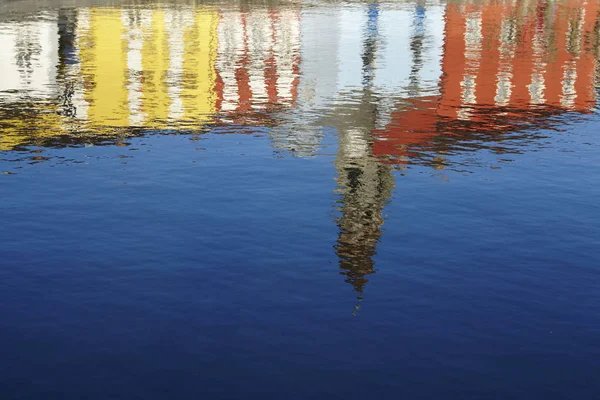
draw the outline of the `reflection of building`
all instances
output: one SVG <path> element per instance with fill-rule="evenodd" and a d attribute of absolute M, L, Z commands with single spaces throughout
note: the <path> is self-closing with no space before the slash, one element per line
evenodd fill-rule
<path fill-rule="evenodd" d="M 0 112 L 0 149 L 11 148 L 22 142 L 18 134 L 24 130 L 34 133 L 43 133 L 54 127 L 55 122 L 59 119 L 49 101 L 57 96 L 58 92 L 56 87 L 58 55 L 58 38 L 56 26 L 56 15 L 49 13 L 43 18 L 23 21 L 17 24 L 4 22 L 0 24 L 0 101 L 10 103 L 12 106 Z M 31 112 L 32 107 L 39 107 L 40 112 Z M 27 114 L 29 122 L 25 122 L 21 116 Z"/>
<path fill-rule="evenodd" d="M 528 7 L 515 7 L 504 4 L 468 5 L 464 11 L 455 5 L 449 5 L 446 12 L 447 16 L 443 87 L 445 92 L 441 99 L 440 116 L 460 119 L 481 118 L 481 116 L 471 116 L 469 105 L 484 105 L 500 107 L 531 108 L 540 105 L 587 112 L 595 104 L 594 75 L 596 56 L 590 40 L 594 34 L 598 8 L 598 1 L 567 0 L 552 2 L 539 0 L 528 2 Z"/>
<path fill-rule="evenodd" d="M 336 247 L 341 273 L 346 276 L 346 282 L 351 284 L 361 298 L 364 286 L 368 280 L 366 276 L 375 272 L 373 257 L 376 253 L 376 248 L 382 234 L 383 216 L 383 209 L 391 195 L 395 183 L 390 166 L 380 162 L 372 156 L 372 142 L 369 138 L 369 126 L 374 122 L 358 117 L 352 121 L 360 123 L 351 127 L 342 128 L 339 132 L 340 142 L 335 162 L 336 166 L 339 198 L 338 203 L 339 216 L 336 221 L 339 228 L 339 234 Z"/>
<path fill-rule="evenodd" d="M 299 44 L 300 36 L 298 11 L 286 9 L 279 11 L 265 9 L 251 12 L 229 12 L 221 14 L 218 32 L 218 48 L 217 67 L 219 78 L 219 111 L 245 113 L 251 110 L 260 111 L 268 110 L 281 106 L 293 106 L 297 96 L 297 87 L 299 76 Z"/>
<path fill-rule="evenodd" d="M 269 133 L 273 147 L 278 150 L 288 151 L 295 155 L 302 156 L 309 156 L 313 154 L 319 149 L 322 137 L 322 126 L 315 120 L 323 108 L 329 107 L 330 103 L 337 93 L 339 69 L 337 53 L 340 46 L 340 9 L 319 9 L 317 13 L 310 9 L 304 9 L 299 19 L 300 27 L 302 34 L 299 38 L 299 56 L 302 60 L 301 78 L 295 88 L 296 92 L 296 106 L 293 114 L 282 115 L 283 122 L 272 127 Z"/>
<path fill-rule="evenodd" d="M 540 119 L 558 112 L 571 111 L 588 112 L 596 105 L 595 83 L 597 71 L 598 1 L 564 0 L 554 2 L 535 0 L 518 7 L 509 2 L 488 2 L 481 4 L 447 4 L 446 13 L 443 71 L 440 95 L 405 100 L 398 105 L 386 127 L 373 132 L 378 138 L 373 151 L 380 157 L 394 156 L 398 162 L 412 155 L 411 150 L 432 144 L 436 136 L 447 135 L 462 139 L 473 133 L 494 135 L 500 132 L 518 129 L 529 122 L 539 123 Z"/>
<path fill-rule="evenodd" d="M 49 98 L 55 95 L 54 89 L 56 81 L 56 67 L 58 60 L 58 37 L 55 16 L 49 15 L 45 18 L 29 21 L 23 21 L 19 23 L 0 23 L 0 92 L 12 101 L 22 100 L 25 93 L 33 99 Z"/>
<path fill-rule="evenodd" d="M 62 10 L 42 22 L 13 24 L 25 32 L 0 39 L 2 49 L 0 87 L 0 102 L 13 107 L 0 107 L 4 127 L 0 147 L 10 148 L 17 144 L 57 137 L 63 134 L 89 132 L 95 135 L 128 135 L 128 128 L 144 129 L 193 130 L 222 121 L 266 124 L 270 112 L 295 105 L 299 73 L 299 14 L 294 8 L 279 12 L 260 8 L 245 12 L 229 9 L 223 12 L 213 7 L 181 7 L 143 9 L 135 8 L 83 8 L 75 10 Z M 12 108 L 22 110 L 13 115 L 6 115 Z M 22 102 L 34 101 L 30 106 Z"/>
<path fill-rule="evenodd" d="M 292 105 L 295 98 L 294 90 L 298 73 L 298 40 L 297 17 L 294 13 L 278 14 L 262 10 L 251 12 L 228 11 L 220 14 L 216 9 L 206 7 L 199 9 L 133 10 L 112 10 L 92 9 L 89 14 L 89 23 L 81 27 L 82 50 L 94 52 L 81 58 L 83 74 L 88 77 L 90 90 L 86 100 L 89 105 L 89 122 L 113 126 L 172 127 L 174 121 L 190 126 L 209 120 L 217 113 L 226 115 L 243 112 L 260 111 L 279 105 Z"/>
<path fill-rule="evenodd" d="M 346 116 L 341 120 L 336 120 L 335 126 L 338 132 L 339 142 L 335 164 L 337 172 L 338 191 L 340 196 L 338 203 L 339 216 L 336 221 L 339 228 L 339 236 L 335 247 L 341 272 L 357 293 L 360 301 L 369 274 L 375 273 L 373 257 L 382 233 L 383 217 L 383 208 L 391 195 L 394 182 L 390 166 L 379 162 L 372 155 L 372 141 L 370 133 L 376 126 L 381 105 L 374 95 L 373 87 L 376 71 L 377 53 L 380 48 L 379 23 L 379 5 L 373 4 L 368 7 L 361 52 L 361 78 L 362 88 L 352 104 L 342 104 Z"/>
<path fill-rule="evenodd" d="M 352 15 L 347 18 L 360 24 L 342 24 L 347 29 L 351 28 L 360 46 L 354 53 L 339 55 L 340 83 L 341 100 L 335 100 L 331 118 L 322 118 L 321 123 L 334 127 L 338 133 L 339 143 L 336 164 L 339 199 L 337 203 L 339 216 L 336 220 L 339 230 L 338 240 L 335 246 L 341 272 L 357 293 L 360 301 L 369 275 L 375 272 L 374 256 L 382 234 L 383 210 L 392 194 L 394 179 L 391 166 L 380 162 L 374 155 L 375 143 L 372 133 L 389 118 L 390 103 L 396 98 L 421 95 L 421 92 L 437 94 L 437 81 L 441 72 L 439 68 L 441 56 L 437 42 L 441 40 L 440 27 L 443 22 L 439 7 L 434 6 L 427 17 L 424 5 L 419 1 L 415 8 L 388 9 L 377 3 L 366 4 L 360 9 L 361 15 Z M 397 21 L 402 21 L 409 29 L 397 29 Z M 407 53 L 412 57 L 412 63 L 407 63 L 402 59 Z"/>
<path fill-rule="evenodd" d="M 209 8 L 197 10 L 192 9 L 142 10 L 95 9 L 80 11 L 77 28 L 77 41 L 79 50 L 82 99 L 79 107 L 86 112 L 77 112 L 76 116 L 93 126 L 121 127 L 140 126 L 151 128 L 162 128 L 170 126 L 172 121 L 188 121 L 193 124 L 202 124 L 214 111 L 215 97 L 213 93 L 215 80 L 214 61 L 216 54 L 215 36 L 218 15 L 215 10 Z"/>

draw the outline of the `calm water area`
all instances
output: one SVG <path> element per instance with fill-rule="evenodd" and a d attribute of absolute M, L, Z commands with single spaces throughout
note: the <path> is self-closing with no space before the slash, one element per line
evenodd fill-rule
<path fill-rule="evenodd" d="M 0 399 L 144 399 L 600 399 L 600 2 L 593 0 L 236 1 L 210 2 L 0 0 Z"/>

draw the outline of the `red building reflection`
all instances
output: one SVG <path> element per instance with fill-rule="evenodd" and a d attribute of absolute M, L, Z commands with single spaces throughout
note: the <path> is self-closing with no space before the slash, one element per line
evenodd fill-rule
<path fill-rule="evenodd" d="M 544 117 L 569 111 L 584 113 L 591 111 L 596 103 L 595 85 L 597 74 L 598 22 L 599 4 L 595 1 L 570 0 L 559 2 L 540 0 L 515 4 L 505 1 L 490 1 L 485 4 L 447 4 L 445 20 L 445 38 L 440 95 L 410 99 L 397 106 L 385 128 L 373 131 L 377 140 L 373 146 L 373 154 L 381 158 L 392 158 L 399 163 L 406 162 L 413 148 L 428 146 L 434 138 L 443 135 L 463 135 L 471 132 L 492 133 L 517 130 L 531 122 L 537 123 Z"/>

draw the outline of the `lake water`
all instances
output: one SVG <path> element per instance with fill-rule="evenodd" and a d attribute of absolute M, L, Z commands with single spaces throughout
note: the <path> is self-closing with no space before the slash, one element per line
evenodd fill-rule
<path fill-rule="evenodd" d="M 120 2 L 0 1 L 0 399 L 594 399 L 600 396 L 600 113 L 600 3 L 594 0 L 366 1 Z"/>

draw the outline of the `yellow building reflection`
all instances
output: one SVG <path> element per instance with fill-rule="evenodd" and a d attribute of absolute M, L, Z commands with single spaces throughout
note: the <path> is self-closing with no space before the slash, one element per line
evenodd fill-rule
<path fill-rule="evenodd" d="M 269 113 L 284 107 L 293 107 L 296 101 L 300 59 L 299 6 L 284 10 L 260 8 L 250 10 L 231 8 L 221 9 L 211 6 L 181 6 L 146 8 L 111 8 L 99 7 L 58 10 L 27 22 L 0 23 L 0 121 L 0 149 L 8 150 L 20 145 L 48 144 L 64 138 L 125 137 L 144 130 L 199 131 L 211 123 L 232 123 L 269 125 Z"/>
<path fill-rule="evenodd" d="M 13 90 L 10 82 L 3 83 L 9 93 L 17 93 L 1 100 L 6 106 L 0 108 L 2 131 L 0 138 L 0 149 L 8 150 L 22 143 L 53 138 L 72 133 L 99 135 L 113 135 L 117 132 L 127 135 L 122 128 L 137 127 L 148 129 L 199 129 L 210 120 L 215 111 L 217 98 L 215 91 L 218 13 L 212 6 L 180 9 L 159 9 L 151 10 L 96 8 L 76 10 L 65 23 L 73 25 L 73 29 L 62 29 L 76 36 L 68 40 L 38 35 L 33 47 L 40 47 L 39 63 L 53 64 L 48 55 L 59 51 L 53 43 L 63 40 L 74 45 L 60 70 L 65 72 L 62 76 L 53 75 L 50 80 L 31 88 L 21 84 Z M 20 72 L 18 60 L 24 57 L 19 48 L 13 45 L 2 68 L 3 72 L 14 70 L 18 78 Z M 18 38 L 6 35 L 7 29 L 0 32 L 0 39 L 15 43 Z M 41 29 L 31 22 L 29 29 L 35 32 Z M 48 22 L 37 23 L 44 29 Z M 69 112 L 62 112 L 63 107 L 70 108 Z M 37 71 L 45 66 L 34 65 Z"/>
<path fill-rule="evenodd" d="M 117 127 L 138 126 L 153 129 L 170 128 L 173 121 L 186 122 L 195 127 L 207 122 L 215 111 L 215 63 L 217 48 L 216 35 L 218 20 L 217 10 L 208 7 L 199 9 L 136 10 L 92 9 L 79 26 L 79 44 L 84 96 L 87 113 L 79 116 L 94 127 Z"/>

